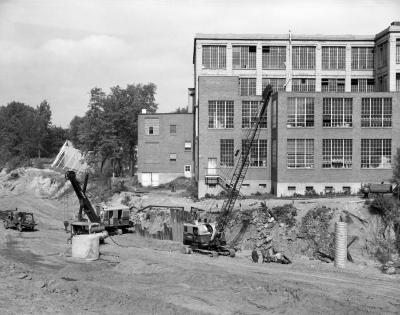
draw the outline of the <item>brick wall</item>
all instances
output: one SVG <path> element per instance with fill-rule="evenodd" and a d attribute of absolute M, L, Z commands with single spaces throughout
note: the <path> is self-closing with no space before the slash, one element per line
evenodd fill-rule
<path fill-rule="evenodd" d="M 193 130 L 194 114 L 174 114 L 145 114 L 139 115 L 138 122 L 138 178 L 140 182 L 142 173 L 159 173 L 160 184 L 174 179 L 179 176 L 184 176 L 184 165 L 191 165 L 191 171 L 194 172 L 193 153 L 194 148 L 193 137 Z M 145 123 L 146 119 L 159 119 L 159 135 L 146 135 L 145 128 Z M 185 152 L 185 142 L 189 140 L 192 144 L 192 150 Z M 176 133 L 171 135 L 170 131 L 170 125 L 176 125 Z M 176 161 L 170 161 L 170 153 L 176 153 Z"/>
<path fill-rule="evenodd" d="M 283 92 L 275 95 L 277 100 L 278 116 L 277 130 L 272 130 L 272 137 L 276 140 L 278 145 L 277 156 L 278 165 L 275 178 L 273 175 L 275 189 L 277 184 L 293 185 L 296 183 L 308 183 L 319 184 L 328 186 L 335 183 L 342 184 L 349 183 L 361 185 L 360 183 L 388 181 L 392 176 L 392 169 L 361 169 L 361 139 L 392 139 L 392 160 L 400 143 L 400 95 L 397 93 L 287 93 Z M 361 97 L 392 97 L 392 128 L 361 128 Z M 332 128 L 322 127 L 322 99 L 325 97 L 344 97 L 353 99 L 353 128 Z M 352 151 L 352 168 L 346 169 L 322 169 L 322 139 L 353 139 Z M 299 128 L 287 127 L 287 97 L 314 97 L 315 101 L 314 106 L 314 127 L 310 128 Z M 314 139 L 314 169 L 287 169 L 287 139 Z"/>

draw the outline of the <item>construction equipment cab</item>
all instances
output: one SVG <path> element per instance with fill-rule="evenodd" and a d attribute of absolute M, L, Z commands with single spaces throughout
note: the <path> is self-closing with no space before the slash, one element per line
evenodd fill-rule
<path fill-rule="evenodd" d="M 193 223 L 185 223 L 184 226 L 183 240 L 183 244 L 188 245 L 194 245 L 203 248 L 210 246 L 211 240 L 214 239 L 216 231 L 216 227 L 214 223 L 203 223 L 196 221 Z"/>
<path fill-rule="evenodd" d="M 130 212 L 129 207 L 124 205 L 112 206 L 100 205 L 100 218 L 102 222 L 106 228 L 113 228 L 111 227 L 120 228 L 128 228 L 132 226 L 132 222 L 130 220 Z"/>

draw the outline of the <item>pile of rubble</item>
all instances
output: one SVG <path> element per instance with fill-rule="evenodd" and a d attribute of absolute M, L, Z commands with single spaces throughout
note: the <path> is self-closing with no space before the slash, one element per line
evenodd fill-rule
<path fill-rule="evenodd" d="M 232 226 L 243 226 L 238 234 L 243 233 L 242 237 L 236 236 L 231 244 L 240 249 L 250 249 L 258 251 L 258 255 L 263 257 L 262 262 L 271 262 L 282 253 L 286 253 L 291 256 L 292 250 L 290 242 L 296 240 L 296 220 L 297 210 L 291 203 L 280 207 L 268 208 L 265 204 L 261 203 L 261 207 L 248 211 L 236 213 L 232 221 Z"/>
<path fill-rule="evenodd" d="M 396 263 L 392 261 L 389 261 L 384 264 L 383 264 L 381 268 L 383 273 L 390 275 L 396 274 L 400 274 L 400 261 Z"/>
<path fill-rule="evenodd" d="M 242 249 L 249 249 L 258 251 L 259 256 L 266 256 L 262 253 L 283 253 L 289 257 L 297 255 L 303 255 L 323 261 L 328 262 L 332 262 L 334 258 L 334 234 L 330 229 L 333 216 L 333 209 L 324 207 L 317 207 L 308 211 L 302 219 L 301 222 L 297 222 L 297 209 L 291 204 L 270 208 L 262 203 L 260 208 L 254 209 L 250 211 L 237 214 L 233 220 L 234 226 L 241 222 L 244 227 L 246 221 L 250 223 L 245 236 L 240 243 L 234 245 Z"/>
<path fill-rule="evenodd" d="M 308 246 L 303 253 L 308 256 L 313 257 L 326 262 L 332 262 L 334 258 L 334 233 L 329 231 L 330 223 L 333 217 L 333 210 L 324 206 L 309 210 L 303 218 L 299 230 L 297 237 L 307 241 Z"/>

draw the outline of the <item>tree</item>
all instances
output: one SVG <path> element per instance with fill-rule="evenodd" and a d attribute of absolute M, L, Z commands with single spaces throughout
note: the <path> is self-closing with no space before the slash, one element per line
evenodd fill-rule
<path fill-rule="evenodd" d="M 80 147 L 83 145 L 82 144 L 79 138 L 80 132 L 80 128 L 82 128 L 83 127 L 84 119 L 83 117 L 75 116 L 71 121 L 69 125 L 68 139 L 72 141 L 72 142 L 76 147 Z"/>
<path fill-rule="evenodd" d="M 51 118 L 52 114 L 49 103 L 45 100 L 44 99 L 36 109 L 36 120 L 37 136 L 36 134 L 37 142 L 38 155 L 39 159 L 41 157 L 41 153 L 43 150 L 46 151 L 46 149 L 44 149 L 44 143 L 46 139 L 49 135 L 49 128 L 51 124 Z"/>
<path fill-rule="evenodd" d="M 104 93 L 100 88 L 96 88 L 92 89 L 88 109 L 84 117 L 80 118 L 74 117 L 70 124 L 70 134 L 74 135 L 74 144 L 84 151 L 91 151 L 98 157 L 97 161 L 100 165 L 101 172 L 106 162 L 110 162 L 113 172 L 118 175 L 127 166 L 133 174 L 133 166 L 135 162 L 135 147 L 137 144 L 137 122 L 139 114 L 144 107 L 150 113 L 155 113 L 158 107 L 155 101 L 156 86 L 152 83 L 147 84 L 133 84 L 129 85 L 124 89 L 119 86 L 112 87 L 109 94 Z"/>
<path fill-rule="evenodd" d="M 44 100 L 35 108 L 20 102 L 12 102 L 5 106 L 0 106 L 0 167 L 8 164 L 9 168 L 17 167 L 28 163 L 30 158 L 46 156 L 46 157 L 53 156 L 60 146 L 60 142 L 65 141 L 66 136 L 66 132 L 63 128 L 51 126 L 51 111 L 49 103 Z"/>
<path fill-rule="evenodd" d="M 188 113 L 188 108 L 186 107 L 179 107 L 172 113 Z"/>

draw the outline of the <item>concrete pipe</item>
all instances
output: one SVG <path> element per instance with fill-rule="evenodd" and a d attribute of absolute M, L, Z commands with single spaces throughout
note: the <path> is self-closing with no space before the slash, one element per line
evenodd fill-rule
<path fill-rule="evenodd" d="M 345 268 L 346 263 L 347 259 L 347 224 L 344 222 L 336 222 L 335 227 L 335 262 L 334 260 L 335 267 L 341 268 Z"/>

